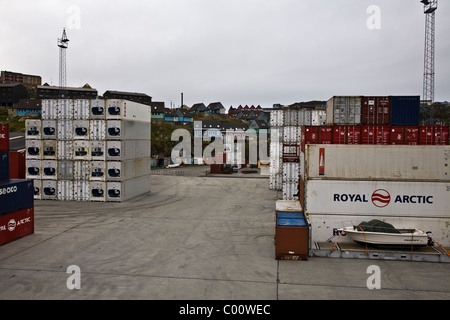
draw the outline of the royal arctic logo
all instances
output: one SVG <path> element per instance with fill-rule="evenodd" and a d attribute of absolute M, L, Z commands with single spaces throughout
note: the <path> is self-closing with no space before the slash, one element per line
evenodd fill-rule
<path fill-rule="evenodd" d="M 376 207 L 383 208 L 390 204 L 391 198 L 389 192 L 383 189 L 378 189 L 372 194 L 371 199 L 372 202 Z"/>
<path fill-rule="evenodd" d="M 16 227 L 16 221 L 13 219 L 11 219 L 8 223 L 8 230 L 10 231 L 14 231 L 14 230 Z"/>

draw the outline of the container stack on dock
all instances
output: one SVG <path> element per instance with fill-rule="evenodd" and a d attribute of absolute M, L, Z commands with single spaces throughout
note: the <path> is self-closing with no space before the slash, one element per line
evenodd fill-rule
<path fill-rule="evenodd" d="M 26 177 L 34 181 L 35 199 L 90 201 L 123 201 L 150 191 L 150 120 L 151 114 L 148 106 L 125 100 L 49 99 L 42 102 L 42 120 L 27 120 L 26 125 Z"/>
<path fill-rule="evenodd" d="M 9 126 L 5 125 L 0 125 L 0 246 L 27 235 L 34 233 L 34 210 L 33 185 L 31 181 L 22 179 L 10 179 L 9 152 Z"/>

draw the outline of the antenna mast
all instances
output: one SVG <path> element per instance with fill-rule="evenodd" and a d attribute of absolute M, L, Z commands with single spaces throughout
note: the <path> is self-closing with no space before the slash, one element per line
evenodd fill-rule
<path fill-rule="evenodd" d="M 423 91 L 423 98 L 424 102 L 430 105 L 434 103 L 435 79 L 435 12 L 437 9 L 437 0 L 421 0 L 420 2 L 424 4 L 424 13 L 426 18 L 425 25 L 425 40 L 424 63 Z"/>
<path fill-rule="evenodd" d="M 59 84 L 60 88 L 66 88 L 66 49 L 68 48 L 68 44 L 69 40 L 67 37 L 66 33 L 65 28 L 63 30 L 62 37 L 58 39 L 58 47 L 60 48 L 59 63 Z"/>

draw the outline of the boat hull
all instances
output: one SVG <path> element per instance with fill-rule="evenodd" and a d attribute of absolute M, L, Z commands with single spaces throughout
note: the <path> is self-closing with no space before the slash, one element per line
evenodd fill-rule
<path fill-rule="evenodd" d="M 428 235 L 420 230 L 416 230 L 413 232 L 398 233 L 400 234 L 392 233 L 368 232 L 366 231 L 356 230 L 352 227 L 348 227 L 343 229 L 346 235 L 348 235 L 352 240 L 356 242 L 369 244 L 376 245 L 393 245 L 398 246 L 407 245 L 422 246 L 428 244 Z"/>

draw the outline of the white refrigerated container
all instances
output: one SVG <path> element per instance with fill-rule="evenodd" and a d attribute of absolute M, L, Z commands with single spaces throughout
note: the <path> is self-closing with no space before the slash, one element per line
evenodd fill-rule
<path fill-rule="evenodd" d="M 117 99 L 109 99 L 105 101 L 106 113 L 106 119 L 109 120 L 120 120 L 120 119 L 146 122 L 151 123 L 151 110 L 150 106 L 142 104 L 127 100 Z"/>
<path fill-rule="evenodd" d="M 149 175 L 151 172 L 151 158 L 140 158 L 138 159 L 134 159 L 122 161 L 108 161 L 106 165 L 106 179 L 109 181 L 120 181 L 132 179 L 140 176 Z"/>
<path fill-rule="evenodd" d="M 121 202 L 126 201 L 133 198 L 150 192 L 150 175 L 145 175 L 147 176 L 142 176 L 132 179 L 119 182 L 107 182 L 106 185 L 107 192 L 106 195 L 106 201 Z"/>
<path fill-rule="evenodd" d="M 107 120 L 106 129 L 106 138 L 109 140 L 151 140 L 150 122 L 135 121 L 123 120 Z"/>

